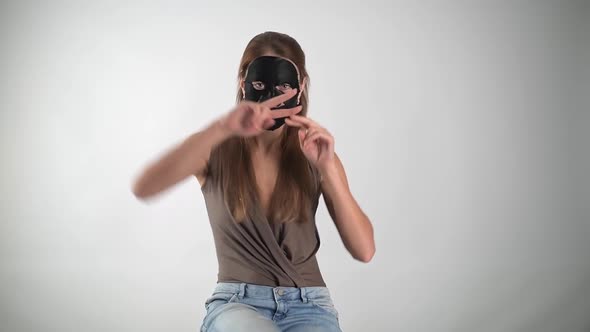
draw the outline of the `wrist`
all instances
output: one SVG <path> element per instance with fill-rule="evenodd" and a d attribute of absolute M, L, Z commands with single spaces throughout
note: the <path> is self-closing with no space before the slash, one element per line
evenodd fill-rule
<path fill-rule="evenodd" d="M 226 117 L 224 116 L 218 119 L 214 122 L 213 126 L 218 133 L 223 137 L 225 138 L 229 138 L 233 136 L 233 132 L 227 127 L 226 122 Z"/>
<path fill-rule="evenodd" d="M 335 162 L 330 162 L 317 169 L 319 170 L 320 176 L 321 181 L 330 180 L 335 179 L 333 178 L 338 178 L 339 174 L 338 175 L 338 170 L 336 166 Z"/>

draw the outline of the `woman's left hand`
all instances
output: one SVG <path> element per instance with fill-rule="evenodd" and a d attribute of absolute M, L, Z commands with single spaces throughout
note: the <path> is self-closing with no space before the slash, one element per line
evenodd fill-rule
<path fill-rule="evenodd" d="M 299 127 L 298 133 L 300 146 L 307 159 L 321 172 L 325 172 L 331 167 L 335 165 L 334 150 L 334 138 L 327 130 L 314 121 L 307 117 L 296 115 L 292 115 L 284 120 L 288 126 Z"/>

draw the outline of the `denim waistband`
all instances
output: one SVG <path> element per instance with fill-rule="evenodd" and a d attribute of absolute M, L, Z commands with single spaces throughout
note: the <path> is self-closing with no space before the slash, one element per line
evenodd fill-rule
<path fill-rule="evenodd" d="M 226 282 L 218 282 L 215 288 L 215 292 L 228 292 L 235 293 L 240 298 L 248 298 L 271 299 L 276 300 L 280 299 L 285 300 L 297 300 L 301 299 L 304 303 L 311 299 L 330 297 L 330 294 L 328 288 L 323 286 L 299 287 L 289 287 L 281 286 L 275 287 L 248 283 Z"/>

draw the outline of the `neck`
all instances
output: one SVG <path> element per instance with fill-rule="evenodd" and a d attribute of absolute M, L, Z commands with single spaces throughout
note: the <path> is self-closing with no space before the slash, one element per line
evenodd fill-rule
<path fill-rule="evenodd" d="M 267 155 L 273 154 L 278 152 L 280 145 L 281 138 L 285 125 L 284 125 L 273 131 L 266 131 L 256 136 L 251 139 L 252 144 L 250 145 L 255 152 L 260 153 Z"/>

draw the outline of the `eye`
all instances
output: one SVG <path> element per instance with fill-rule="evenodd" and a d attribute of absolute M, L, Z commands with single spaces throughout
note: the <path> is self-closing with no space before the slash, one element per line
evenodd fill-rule
<path fill-rule="evenodd" d="M 264 90 L 265 86 L 264 83 L 263 83 L 259 81 L 255 81 L 251 83 L 253 84 L 252 85 L 255 90 Z"/>
<path fill-rule="evenodd" d="M 284 83 L 282 84 L 277 86 L 277 89 L 281 91 L 284 91 L 292 89 L 292 86 L 288 83 Z"/>

